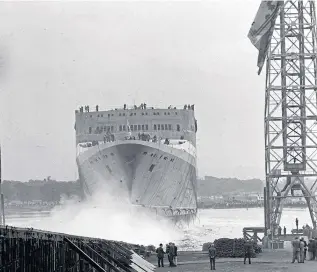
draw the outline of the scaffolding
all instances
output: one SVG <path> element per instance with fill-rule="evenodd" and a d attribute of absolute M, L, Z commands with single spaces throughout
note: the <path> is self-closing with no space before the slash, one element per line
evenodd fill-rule
<path fill-rule="evenodd" d="M 317 76 L 316 55 L 316 26 L 315 5 L 314 1 L 284 1 L 281 6 L 279 16 L 277 17 L 269 50 L 267 55 L 266 76 L 265 111 L 265 160 L 266 182 L 266 197 L 265 226 L 266 230 L 270 229 L 272 233 L 276 233 L 280 222 L 283 209 L 283 204 L 287 198 L 295 196 L 295 192 L 299 192 L 302 197 L 306 200 L 313 226 L 316 230 L 317 203 L 315 194 L 317 186 L 317 104 L 316 91 L 317 87 L 316 80 Z"/>

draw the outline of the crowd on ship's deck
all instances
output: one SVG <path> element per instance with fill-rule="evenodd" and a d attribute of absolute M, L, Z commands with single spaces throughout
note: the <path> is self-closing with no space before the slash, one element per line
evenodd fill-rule
<path fill-rule="evenodd" d="M 143 110 L 147 109 L 147 105 L 146 103 L 142 103 L 140 106 L 134 105 L 132 109 L 137 110 L 137 109 L 141 109 Z M 90 108 L 89 105 L 85 105 L 87 106 L 82 107 L 84 106 L 79 107 L 79 110 L 81 113 L 85 111 L 86 112 L 90 112 Z M 188 105 L 184 105 L 184 110 L 194 110 L 195 107 L 194 104 L 190 105 L 189 103 Z M 99 105 L 96 105 L 95 107 L 95 111 L 98 112 L 99 110 Z M 127 104 L 124 104 L 123 108 L 124 110 L 128 110 Z M 167 108 L 170 109 L 178 109 L 176 108 L 171 105 Z M 152 109 L 154 109 L 154 107 L 149 108 Z M 118 110 L 116 107 L 115 110 Z"/>
<path fill-rule="evenodd" d="M 170 139 L 166 138 L 158 138 L 155 134 L 152 138 L 150 134 L 140 133 L 139 133 L 137 138 L 134 136 L 126 136 L 125 135 L 124 140 L 139 140 L 151 142 L 157 143 L 156 142 L 164 140 L 164 144 L 169 145 L 170 143 Z M 108 134 L 104 135 L 103 141 L 104 143 L 117 141 L 116 140 L 115 135 L 111 133 L 106 133 Z M 91 144 L 87 143 L 87 147 L 94 146 L 99 144 L 99 141 L 92 141 Z M 182 136 L 181 135 L 180 140 L 184 140 L 184 137 Z M 183 144 L 184 142 L 179 141 L 179 144 Z"/>

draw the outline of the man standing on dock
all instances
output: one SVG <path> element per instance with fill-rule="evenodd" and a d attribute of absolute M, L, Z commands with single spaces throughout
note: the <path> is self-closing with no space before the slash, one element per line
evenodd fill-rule
<path fill-rule="evenodd" d="M 169 257 L 170 267 L 175 267 L 176 265 L 174 263 L 174 255 L 175 249 L 173 243 L 170 242 L 169 245 L 169 251 L 168 253 Z"/>
<path fill-rule="evenodd" d="M 214 246 L 214 244 L 211 244 L 209 247 L 208 252 L 209 250 L 209 256 L 210 260 L 211 270 L 215 270 L 215 262 L 216 254 L 216 250 Z"/>
<path fill-rule="evenodd" d="M 299 237 L 295 237 L 295 238 L 292 242 L 293 252 L 293 256 L 292 263 L 294 263 L 297 258 L 297 260 L 298 264 L 300 262 L 299 258 L 300 248 L 300 242 L 298 238 Z"/>
<path fill-rule="evenodd" d="M 244 258 L 244 264 L 246 264 L 246 260 L 248 257 L 249 263 L 250 264 L 251 264 L 251 260 L 252 246 L 250 242 L 246 240 L 245 239 L 244 248 L 245 253 Z"/>
<path fill-rule="evenodd" d="M 166 244 L 166 253 L 168 258 L 169 264 L 171 262 L 170 259 L 169 250 L 170 252 L 170 245 L 168 244 Z"/>
<path fill-rule="evenodd" d="M 305 245 L 303 236 L 300 240 L 300 255 L 299 253 L 300 257 L 300 263 L 304 263 L 304 251 Z"/>
<path fill-rule="evenodd" d="M 174 260 L 173 261 L 176 266 L 177 266 L 177 248 L 178 250 L 177 246 L 173 243 L 174 249 Z"/>
<path fill-rule="evenodd" d="M 278 228 L 278 236 L 281 236 L 282 234 L 282 229 L 280 225 Z"/>
<path fill-rule="evenodd" d="M 160 243 L 159 248 L 156 249 L 157 256 L 158 260 L 158 267 L 164 267 L 164 255 L 165 253 L 163 249 L 163 245 L 161 244 Z"/>
<path fill-rule="evenodd" d="M 296 218 L 296 221 L 295 219 L 297 233 L 298 235 L 298 218 Z"/>
<path fill-rule="evenodd" d="M 304 245 L 304 260 L 308 259 L 307 258 L 307 253 L 308 245 L 305 239 L 303 239 Z"/>
<path fill-rule="evenodd" d="M 315 260 L 316 259 L 317 247 L 317 239 L 315 238 L 313 238 L 312 243 L 312 260 Z"/>

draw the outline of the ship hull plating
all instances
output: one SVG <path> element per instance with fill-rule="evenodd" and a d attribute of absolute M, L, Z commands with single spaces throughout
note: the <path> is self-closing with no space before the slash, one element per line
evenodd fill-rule
<path fill-rule="evenodd" d="M 181 149 L 177 149 L 164 144 L 135 140 L 119 142 L 101 144 L 82 151 L 77 155 L 77 161 L 80 178 L 83 184 L 83 188 L 88 195 L 92 195 L 101 188 L 105 188 L 111 192 L 126 194 L 129 198 L 132 204 L 144 206 L 156 210 L 158 213 L 173 217 L 186 217 L 197 213 L 196 159 L 195 156 Z"/>

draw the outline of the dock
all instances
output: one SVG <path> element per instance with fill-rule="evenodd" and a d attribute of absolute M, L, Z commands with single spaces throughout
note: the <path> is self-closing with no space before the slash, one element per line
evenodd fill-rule
<path fill-rule="evenodd" d="M 77 236 L 59 233 L 50 232 L 39 230 L 10 227 L 0 227 L 0 271 L 7 272 L 62 272 L 66 271 L 73 272 L 84 272 L 88 271 L 99 272 L 132 272 L 136 271 L 149 272 L 154 271 L 155 267 L 137 254 L 133 249 L 137 250 L 137 246 L 122 242 L 94 238 Z"/>
<path fill-rule="evenodd" d="M 257 235 L 260 234 L 264 234 L 265 232 L 265 228 L 263 227 L 246 227 L 244 228 L 243 229 L 243 237 L 246 239 L 253 239 L 253 240 L 258 242 L 262 242 L 262 239 Z"/>
<path fill-rule="evenodd" d="M 294 272 L 302 271 L 309 272 L 316 272 L 317 261 L 305 261 L 305 263 L 291 263 L 292 259 L 292 253 L 290 248 L 286 249 L 270 250 L 265 250 L 256 257 L 252 259 L 251 265 L 248 264 L 244 265 L 242 258 L 216 258 L 216 271 L 231 272 L 266 272 L 270 271 L 279 272 L 285 272 L 283 271 Z M 173 271 L 174 272 L 199 272 L 210 271 L 210 266 L 207 252 L 198 252 L 193 251 L 189 252 L 182 252 L 180 251 L 178 255 L 178 266 L 169 268 L 167 258 L 164 259 L 165 267 L 156 269 L 157 272 Z M 155 256 L 146 259 L 153 264 L 157 265 Z"/>
<path fill-rule="evenodd" d="M 298 230 L 298 234 L 294 228 L 291 232 L 286 234 L 274 235 L 274 239 L 276 239 L 282 241 L 291 241 L 295 239 L 295 237 L 306 237 L 310 239 L 311 237 L 315 237 L 315 233 L 314 231 L 308 232 L 307 233 L 301 229 Z M 262 238 L 259 237 L 259 234 L 264 235 L 265 231 L 265 227 L 246 227 L 244 228 L 243 229 L 243 237 L 246 239 L 251 239 L 258 242 L 262 242 Z"/>
<path fill-rule="evenodd" d="M 64 234 L 32 229 L 17 228 L 8 226 L 0 228 L 0 272 L 32 272 L 36 271 L 51 272 L 84 272 L 88 271 L 97 272 L 153 272 L 151 271 L 197 272 L 210 271 L 208 251 L 178 251 L 178 266 L 172 268 L 168 267 L 167 257 L 165 257 L 165 268 L 157 268 L 157 258 L 154 252 L 148 256 L 146 253 L 142 258 L 141 246 L 123 242 L 87 237 Z M 245 266 L 242 258 L 216 258 L 216 269 L 219 271 L 243 271 L 247 272 L 255 271 L 259 272 L 272 271 L 286 271 L 295 272 L 304 270 L 308 272 L 316 271 L 317 261 L 307 261 L 303 264 L 291 264 L 292 256 L 292 250 L 289 242 L 287 242 L 287 247 L 279 249 L 265 249 L 252 260 L 252 265 L 246 264 Z M 284 238 L 292 239 L 293 235 Z M 262 229 L 254 229 L 260 232 Z"/>

